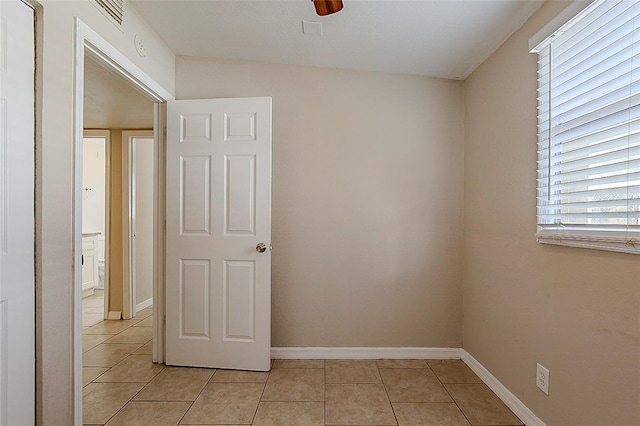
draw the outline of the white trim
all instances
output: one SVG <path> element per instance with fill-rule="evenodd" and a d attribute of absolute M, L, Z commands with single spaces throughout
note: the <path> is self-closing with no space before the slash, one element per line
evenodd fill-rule
<path fill-rule="evenodd" d="M 145 73 L 141 69 L 93 30 L 76 17 L 79 32 L 82 34 L 84 40 L 83 47 L 87 49 L 87 54 L 99 62 L 107 65 L 130 82 L 137 88 L 151 98 L 156 102 L 164 102 L 175 99 L 173 95 Z"/>
<path fill-rule="evenodd" d="M 138 312 L 144 309 L 153 305 L 153 297 L 150 298 L 136 305 L 136 312 Z"/>
<path fill-rule="evenodd" d="M 164 363 L 165 359 L 165 268 L 165 239 L 166 211 L 165 206 L 166 184 L 165 179 L 166 161 L 165 156 L 166 148 L 166 103 L 154 103 L 154 138 L 155 142 L 153 190 L 154 194 L 154 223 L 155 227 L 153 248 L 154 252 L 153 291 L 154 308 L 153 333 L 153 343 L 152 358 L 154 363 Z"/>
<path fill-rule="evenodd" d="M 417 347 L 271 347 L 271 359 L 461 359 L 461 348 L 439 348 Z"/>
<path fill-rule="evenodd" d="M 82 295 L 81 258 L 82 236 L 82 186 L 83 141 L 84 133 L 83 118 L 84 96 L 84 46 L 85 42 L 84 25 L 80 20 L 76 18 L 75 25 L 74 80 L 74 102 L 73 106 L 74 132 L 74 191 L 72 195 L 73 214 L 72 218 L 73 246 L 74 259 L 73 264 L 74 275 L 73 302 L 74 309 L 73 316 L 73 387 L 74 399 L 73 403 L 74 421 L 75 426 L 82 425 Z"/>
<path fill-rule="evenodd" d="M 83 424 L 82 419 L 82 344 L 81 269 L 77 266 L 81 264 L 81 232 L 81 203 L 77 201 L 82 199 L 82 153 L 84 86 L 84 58 L 86 54 L 112 69 L 156 102 L 162 103 L 174 99 L 174 96 L 160 85 L 114 47 L 77 17 L 75 16 L 73 69 L 74 89 L 73 99 L 74 165 L 74 191 L 72 197 L 73 211 L 72 222 L 74 263 L 73 318 L 73 400 L 74 424 L 79 426 Z M 163 306 L 158 309 L 154 309 L 153 320 L 155 331 L 162 323 Z M 156 255 L 154 268 L 164 270 L 164 264 L 159 262 L 160 258 Z M 158 235 L 156 241 L 164 239 L 164 233 L 157 229 Z M 156 280 L 155 284 L 164 292 L 164 283 Z M 154 361 L 158 350 L 156 339 L 154 339 Z M 156 214 L 164 221 L 163 212 L 159 209 Z M 165 277 L 162 272 L 159 277 Z"/>
<path fill-rule="evenodd" d="M 465 349 L 460 349 L 461 357 L 462 361 L 471 368 L 474 372 L 520 419 L 526 426 L 545 426 L 545 423 L 539 418 L 521 401 L 511 392 L 479 362 L 470 354 Z"/>
<path fill-rule="evenodd" d="M 573 20 L 585 9 L 595 1 L 593 0 L 575 0 L 570 4 L 534 35 L 529 40 L 529 49 L 530 53 L 537 53 L 545 47 L 550 42 L 551 36 L 563 26 Z"/>
<path fill-rule="evenodd" d="M 132 272 L 131 268 L 132 264 L 131 242 L 130 231 L 130 202 L 129 187 L 131 179 L 129 161 L 129 145 L 124 130 L 121 134 L 121 182 L 122 224 L 122 288 L 122 318 L 126 320 L 132 318 L 135 314 L 135 295 L 131 276 Z"/>
<path fill-rule="evenodd" d="M 135 293 L 133 275 L 133 260 L 131 228 L 131 196 L 130 191 L 131 177 L 130 154 L 129 137 L 122 130 L 121 137 L 121 179 L 122 227 L 122 272 L 123 281 L 122 285 L 123 295 L 122 310 L 123 319 L 131 319 L 135 314 Z"/>
<path fill-rule="evenodd" d="M 553 230 L 542 230 L 536 234 L 536 238 L 539 243 L 573 247 L 617 252 L 631 254 L 640 254 L 640 239 L 636 236 L 637 232 L 634 232 L 626 238 L 615 237 L 607 238 L 595 233 L 587 234 L 579 234 L 577 230 L 570 234 L 562 234 L 554 233 Z"/>

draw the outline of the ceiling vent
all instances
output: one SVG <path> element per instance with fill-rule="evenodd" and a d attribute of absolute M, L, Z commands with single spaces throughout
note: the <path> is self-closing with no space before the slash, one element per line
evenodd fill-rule
<path fill-rule="evenodd" d="M 124 6 L 125 0 L 93 0 L 94 4 L 100 8 L 115 24 L 121 28 L 124 17 Z"/>

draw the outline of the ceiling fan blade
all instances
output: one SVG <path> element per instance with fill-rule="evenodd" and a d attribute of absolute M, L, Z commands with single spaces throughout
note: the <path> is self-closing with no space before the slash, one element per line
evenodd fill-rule
<path fill-rule="evenodd" d="M 314 5 L 316 10 L 316 13 L 320 16 L 324 16 L 335 13 L 343 9 L 343 5 L 342 0 L 313 0 Z"/>

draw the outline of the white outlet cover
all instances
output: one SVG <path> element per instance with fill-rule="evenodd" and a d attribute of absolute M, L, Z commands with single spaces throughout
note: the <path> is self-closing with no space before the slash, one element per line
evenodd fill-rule
<path fill-rule="evenodd" d="M 537 365 L 536 380 L 536 386 L 541 390 L 547 395 L 549 395 L 549 370 L 543 366 L 538 363 Z"/>

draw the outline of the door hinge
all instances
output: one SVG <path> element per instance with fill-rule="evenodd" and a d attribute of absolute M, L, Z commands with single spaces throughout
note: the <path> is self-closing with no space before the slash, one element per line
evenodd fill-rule
<path fill-rule="evenodd" d="M 164 220 L 164 228 L 165 232 L 167 228 L 167 222 L 168 221 Z"/>
<path fill-rule="evenodd" d="M 163 325 L 167 326 L 166 325 L 166 315 L 164 315 L 163 320 Z"/>
<path fill-rule="evenodd" d="M 165 140 L 167 136 L 167 127 L 165 126 L 163 126 L 163 133 Z"/>

